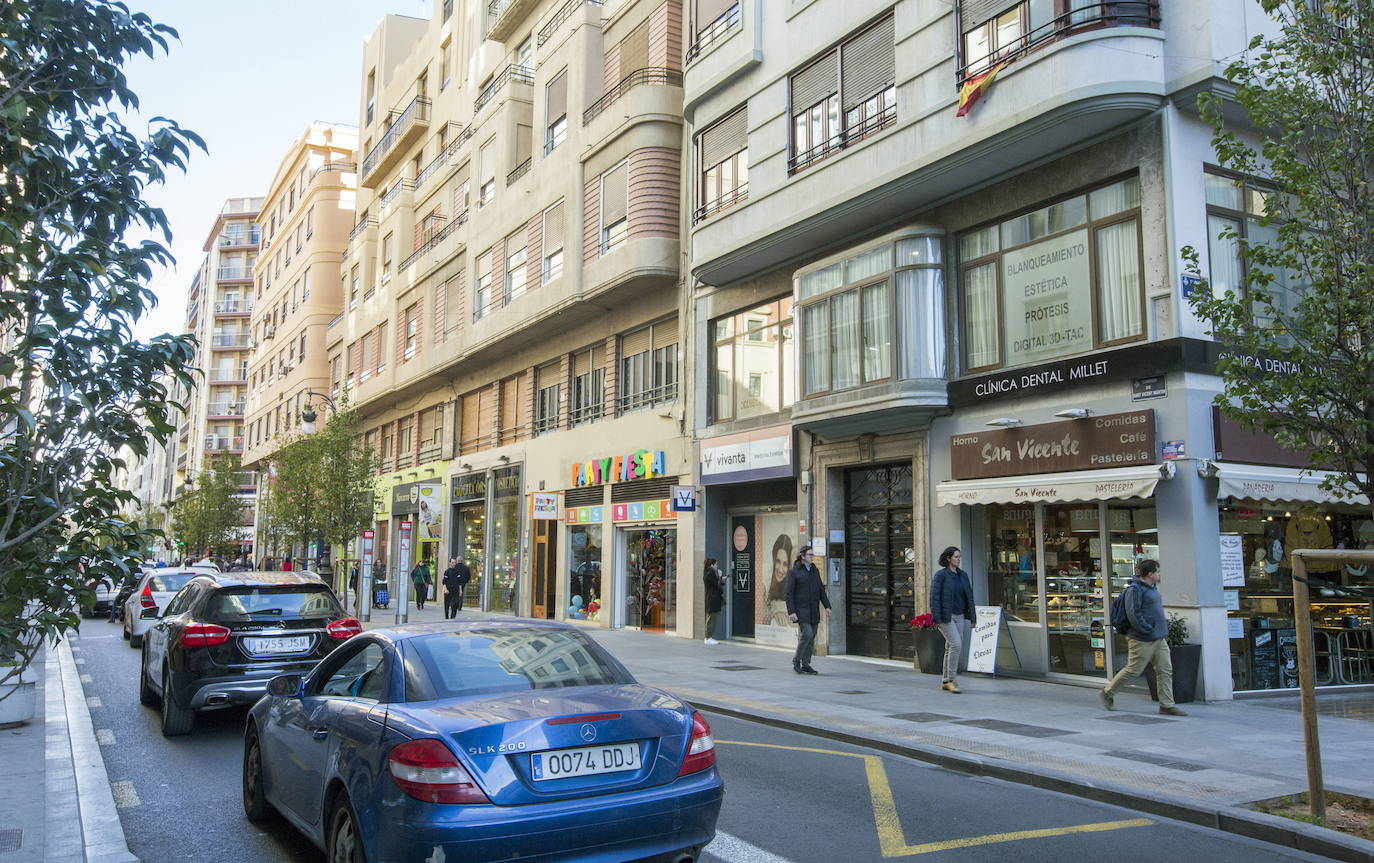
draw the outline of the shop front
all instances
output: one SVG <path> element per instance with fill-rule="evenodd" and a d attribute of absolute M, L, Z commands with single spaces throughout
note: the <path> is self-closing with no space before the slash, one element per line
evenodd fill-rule
<path fill-rule="evenodd" d="M 1374 549 L 1374 528 L 1368 499 L 1351 489 L 1340 495 L 1322 486 L 1330 474 L 1312 468 L 1312 457 L 1282 449 L 1272 437 L 1254 433 L 1213 411 L 1216 461 L 1202 465 L 1203 473 L 1217 481 L 1219 532 L 1233 688 L 1238 692 L 1298 688 L 1291 552 L 1295 549 Z M 1323 686 L 1374 684 L 1374 567 L 1357 563 L 1308 563 L 1317 684 Z"/>
<path fill-rule="evenodd" d="M 457 475 L 451 478 L 451 555 L 464 561 L 472 570 L 472 577 L 464 592 L 464 604 L 466 608 L 482 608 L 481 597 L 485 581 L 487 540 L 486 535 L 488 474 L 484 471 Z"/>
<path fill-rule="evenodd" d="M 1159 461 L 1155 440 L 1155 413 L 1147 409 L 1047 423 L 953 434 L 948 441 L 952 479 L 936 485 L 936 504 L 961 509 L 971 535 L 965 558 L 968 570 L 986 573 L 986 603 L 1002 607 L 1004 629 L 998 645 L 997 672 L 1038 676 L 1061 674 L 1104 679 L 1126 664 L 1126 642 L 1109 627 L 1108 603 L 1130 582 L 1136 561 L 1145 558 L 1159 559 L 1159 521 L 1154 498 L 1158 484 L 1175 476 L 1174 463 Z"/>
<path fill-rule="evenodd" d="M 398 536 L 402 522 L 410 522 L 412 539 L 409 560 L 391 560 L 392 590 L 409 587 L 409 573 L 418 563 L 423 562 L 428 566 L 434 582 L 430 588 L 430 599 L 436 598 L 437 573 L 441 573 L 444 565 L 440 555 L 443 523 L 443 482 L 436 479 L 396 484 L 392 489 L 390 511 L 391 531 Z"/>
<path fill-rule="evenodd" d="M 474 574 L 465 592 L 465 606 L 479 607 L 487 611 L 514 613 L 517 607 L 520 558 L 519 549 L 522 525 L 521 501 L 522 465 L 510 465 L 505 467 L 456 475 L 450 479 L 452 526 L 451 541 L 452 555 L 464 559 Z"/>

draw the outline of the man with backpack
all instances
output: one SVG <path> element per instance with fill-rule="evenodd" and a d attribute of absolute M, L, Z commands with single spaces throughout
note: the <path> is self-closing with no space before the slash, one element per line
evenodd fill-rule
<path fill-rule="evenodd" d="M 1186 716 L 1186 712 L 1176 706 L 1173 696 L 1171 659 L 1167 641 L 1168 623 L 1157 586 L 1161 576 L 1160 563 L 1151 559 L 1142 559 L 1136 564 L 1135 578 L 1111 604 L 1111 622 L 1114 629 L 1126 637 L 1128 645 L 1128 660 L 1126 666 L 1117 673 L 1098 694 L 1105 710 L 1115 710 L 1114 692 L 1139 675 L 1152 660 L 1154 665 L 1161 715 Z"/>

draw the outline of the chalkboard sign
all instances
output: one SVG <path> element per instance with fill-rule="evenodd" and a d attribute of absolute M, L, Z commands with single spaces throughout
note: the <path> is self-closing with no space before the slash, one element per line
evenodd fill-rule
<path fill-rule="evenodd" d="M 1253 689 L 1270 689 L 1278 687 L 1279 677 L 1278 665 L 1279 661 L 1277 636 L 1275 630 L 1258 629 L 1251 631 L 1251 665 Z"/>

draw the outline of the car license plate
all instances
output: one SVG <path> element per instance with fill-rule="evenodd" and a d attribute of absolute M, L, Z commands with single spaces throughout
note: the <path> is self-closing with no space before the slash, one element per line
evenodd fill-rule
<path fill-rule="evenodd" d="M 308 650 L 310 646 L 310 636 L 294 636 L 292 637 L 279 637 L 247 638 L 243 641 L 248 652 L 253 655 L 266 655 L 298 652 Z"/>
<path fill-rule="evenodd" d="M 636 770 L 641 767 L 640 745 L 636 742 L 596 746 L 535 753 L 531 755 L 531 765 L 532 775 L 535 780 L 544 780 Z"/>

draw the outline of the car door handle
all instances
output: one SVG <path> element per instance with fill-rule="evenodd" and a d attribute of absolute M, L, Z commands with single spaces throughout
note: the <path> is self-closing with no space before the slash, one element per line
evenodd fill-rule
<path fill-rule="evenodd" d="M 317 740 L 324 740 L 328 735 L 330 730 L 326 727 L 322 727 L 318 728 L 312 729 L 312 737 Z"/>

